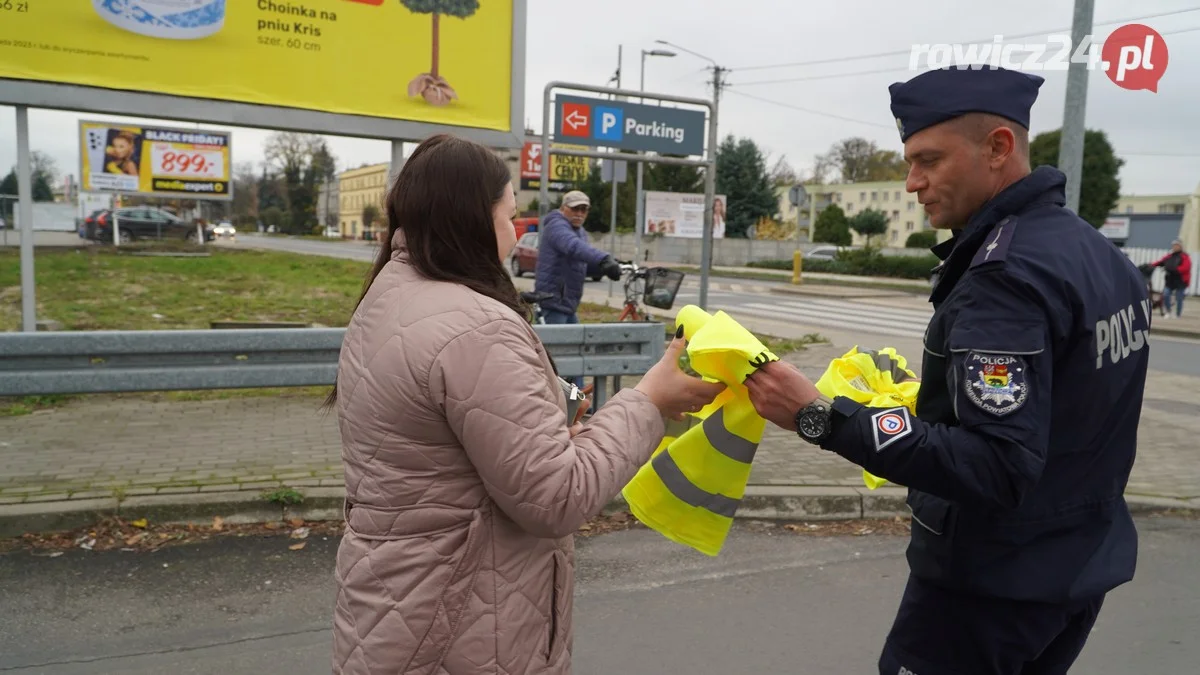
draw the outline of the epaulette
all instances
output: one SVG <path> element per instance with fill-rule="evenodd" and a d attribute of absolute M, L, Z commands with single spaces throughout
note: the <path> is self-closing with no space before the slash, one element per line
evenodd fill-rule
<path fill-rule="evenodd" d="M 980 246 L 970 265 L 971 268 L 990 263 L 1005 262 L 1017 220 L 1016 216 L 1007 216 L 998 223 L 988 235 L 984 244 Z"/>

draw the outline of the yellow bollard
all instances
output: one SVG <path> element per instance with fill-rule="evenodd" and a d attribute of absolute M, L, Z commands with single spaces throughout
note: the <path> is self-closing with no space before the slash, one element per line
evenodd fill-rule
<path fill-rule="evenodd" d="M 796 250 L 793 257 L 792 284 L 797 285 L 802 284 L 801 274 L 802 270 L 802 253 L 800 250 Z"/>

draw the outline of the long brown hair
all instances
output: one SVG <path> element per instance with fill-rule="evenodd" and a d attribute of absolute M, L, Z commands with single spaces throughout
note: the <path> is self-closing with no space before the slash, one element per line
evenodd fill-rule
<path fill-rule="evenodd" d="M 430 279 L 460 284 L 480 294 L 496 300 L 528 320 L 528 310 L 500 259 L 495 232 L 493 210 L 512 178 L 505 162 L 485 146 L 447 134 L 433 136 L 422 142 L 407 160 L 386 197 L 387 235 L 367 276 L 355 310 L 362 302 L 376 278 L 393 256 L 392 240 L 397 228 L 403 231 L 410 265 L 421 275 Z M 336 384 L 324 405 L 333 406 L 337 397 Z"/>

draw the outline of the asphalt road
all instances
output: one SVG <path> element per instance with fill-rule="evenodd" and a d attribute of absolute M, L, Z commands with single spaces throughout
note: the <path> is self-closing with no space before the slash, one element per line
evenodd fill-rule
<path fill-rule="evenodd" d="M 575 657 L 576 673 L 688 673 L 695 675 L 738 673 L 838 674 L 871 673 L 905 580 L 904 538 L 888 537 L 809 538 L 779 529 L 739 525 L 720 556 L 711 559 L 669 542 L 649 530 L 635 530 L 579 540 Z M 55 559 L 16 553 L 0 556 L 0 672 L 72 675 L 85 673 L 258 675 L 328 673 L 335 540 L 312 540 L 304 551 L 290 552 L 287 538 L 232 539 L 147 553 L 73 551 Z M 1142 519 L 1138 578 L 1112 593 L 1074 672 L 1101 675 L 1194 673 L 1200 657 L 1200 583 L 1194 562 L 1200 558 L 1200 521 Z"/>
<path fill-rule="evenodd" d="M 838 345 L 891 346 L 918 363 L 922 350 L 921 338 L 931 307 L 920 303 L 915 307 L 889 311 L 895 314 L 864 321 L 862 316 L 871 311 L 855 300 L 816 300 L 778 294 L 719 291 L 709 290 L 710 307 L 738 313 L 739 320 L 752 311 L 757 318 L 744 322 L 753 329 L 785 337 L 792 337 L 816 330 L 824 337 Z M 250 235 L 241 235 L 235 244 L 222 241 L 221 245 L 249 247 L 368 261 L 373 260 L 379 249 L 373 244 Z M 1159 335 L 1152 338 L 1151 369 L 1200 376 L 1200 341 Z M 698 301 L 698 288 L 683 287 L 676 299 L 676 307 Z M 782 285 L 768 282 L 724 279 L 736 283 L 760 286 Z M 608 281 L 588 285 L 607 291 Z M 618 285 L 614 292 L 619 299 L 622 290 Z"/>

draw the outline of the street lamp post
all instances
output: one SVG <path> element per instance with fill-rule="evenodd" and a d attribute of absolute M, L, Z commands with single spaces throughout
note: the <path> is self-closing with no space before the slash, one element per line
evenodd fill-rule
<path fill-rule="evenodd" d="M 643 234 L 642 229 L 644 217 L 643 178 L 644 162 L 638 162 L 636 169 L 635 214 L 635 251 L 634 256 L 635 262 L 640 256 L 640 246 Z M 643 50 L 641 52 L 641 63 L 639 87 L 639 91 L 645 91 L 644 84 L 646 56 L 674 57 L 677 53 L 662 49 Z"/>
<path fill-rule="evenodd" d="M 712 201 L 715 195 L 716 151 L 718 140 L 718 113 L 723 74 L 730 71 L 718 65 L 713 59 L 664 40 L 655 40 L 656 43 L 665 45 L 705 60 L 712 64 L 713 76 L 713 107 L 709 122 L 708 153 L 712 168 L 705 173 L 706 210 L 704 232 L 702 243 L 701 278 L 698 301 L 699 306 L 703 309 L 707 309 L 707 300 L 708 284 L 712 260 L 713 236 L 713 216 Z"/>

